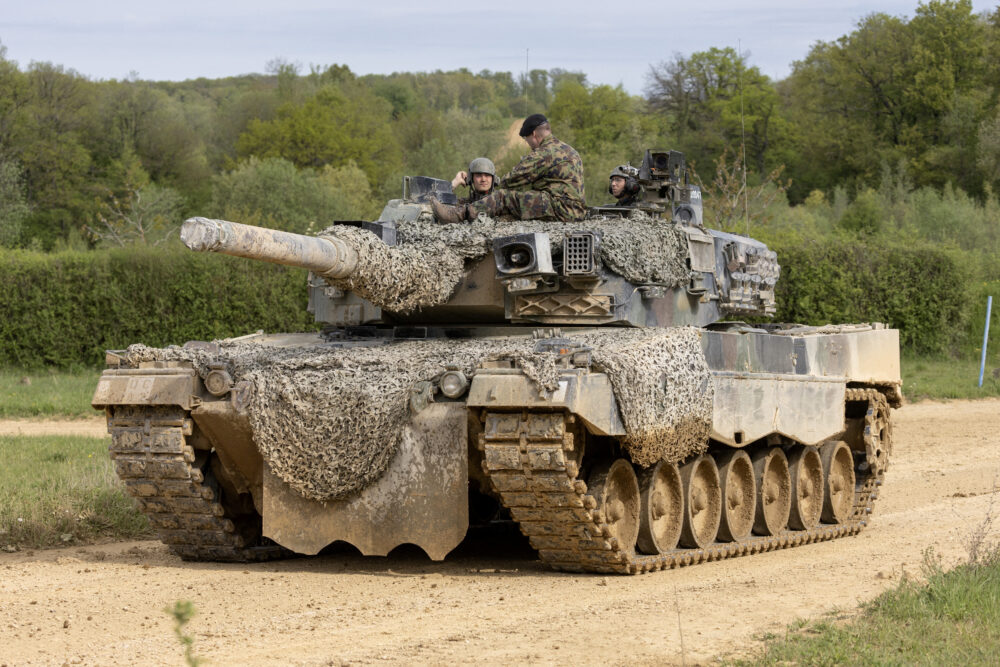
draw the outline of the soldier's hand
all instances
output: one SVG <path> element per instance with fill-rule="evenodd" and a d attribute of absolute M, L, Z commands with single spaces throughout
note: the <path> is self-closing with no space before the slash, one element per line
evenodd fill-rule
<path fill-rule="evenodd" d="M 467 172 L 463 170 L 458 172 L 455 177 L 451 182 L 453 189 L 462 186 L 469 184 L 469 176 Z"/>

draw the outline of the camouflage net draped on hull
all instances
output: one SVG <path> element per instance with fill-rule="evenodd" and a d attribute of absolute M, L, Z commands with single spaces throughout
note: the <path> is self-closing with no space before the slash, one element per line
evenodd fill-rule
<path fill-rule="evenodd" d="M 330 282 L 393 312 L 405 313 L 445 302 L 461 279 L 466 260 L 477 259 L 491 253 L 493 239 L 521 233 L 548 232 L 553 252 L 560 247 L 567 232 L 596 231 L 602 234 L 600 257 L 606 267 L 634 283 L 663 285 L 673 287 L 688 284 L 691 273 L 685 262 L 687 255 L 686 236 L 672 223 L 637 212 L 629 218 L 594 218 L 577 222 L 529 221 L 503 222 L 483 216 L 467 224 L 441 224 L 419 221 L 401 221 L 397 228 L 397 246 L 387 246 L 371 232 L 352 227 L 339 225 L 323 230 L 321 236 L 333 236 L 346 241 L 361 250 L 358 267 L 351 277 Z"/>
<path fill-rule="evenodd" d="M 131 346 L 126 354 L 130 363 L 155 360 L 190 361 L 204 378 L 211 362 L 223 361 L 236 382 L 248 381 L 253 389 L 247 409 L 255 443 L 274 472 L 304 497 L 319 501 L 342 498 L 369 486 L 384 472 L 395 454 L 403 424 L 408 420 L 410 393 L 416 382 L 436 380 L 450 365 L 471 374 L 479 362 L 490 359 L 511 359 L 543 392 L 557 389 L 558 375 L 554 354 L 534 352 L 535 340 L 526 336 L 501 339 L 405 341 L 373 346 L 339 347 L 333 344 L 305 347 L 284 347 L 221 341 L 218 354 L 192 349 Z M 579 335 L 594 349 L 595 368 L 606 371 L 615 389 L 627 434 L 625 445 L 637 463 L 648 465 L 661 458 L 676 460 L 705 449 L 711 421 L 712 398 L 709 374 L 696 328 L 650 330 L 607 330 Z"/>
<path fill-rule="evenodd" d="M 680 461 L 688 456 L 706 451 L 711 427 L 714 393 L 708 366 L 701 346 L 699 330 L 689 327 L 665 329 L 630 329 L 619 331 L 602 331 L 579 336 L 594 348 L 595 367 L 609 375 L 626 429 L 625 445 L 633 461 L 642 466 L 651 466 L 661 459 L 671 462 Z"/>

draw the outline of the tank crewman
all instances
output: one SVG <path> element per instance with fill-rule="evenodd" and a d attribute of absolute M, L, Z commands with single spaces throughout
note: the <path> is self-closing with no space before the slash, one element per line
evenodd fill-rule
<path fill-rule="evenodd" d="M 481 212 L 493 217 L 504 215 L 524 220 L 529 219 L 571 221 L 582 219 L 586 215 L 582 159 L 572 147 L 554 137 L 547 119 L 541 114 L 532 114 L 525 119 L 519 133 L 531 149 L 510 172 L 498 181 L 497 188 L 489 195 L 472 203 L 449 206 L 432 199 L 431 203 L 436 217 L 442 222 L 460 222 L 475 219 Z"/>
<path fill-rule="evenodd" d="M 459 171 L 451 182 L 453 190 L 460 186 L 469 185 L 469 197 L 459 199 L 459 205 L 467 204 L 480 200 L 493 192 L 496 178 L 496 171 L 494 163 L 486 157 L 478 157 L 470 162 L 468 171 Z"/>
<path fill-rule="evenodd" d="M 609 193 L 617 199 L 614 206 L 625 207 L 634 207 L 642 200 L 642 189 L 637 180 L 638 169 L 627 164 L 615 167 L 609 175 Z"/>

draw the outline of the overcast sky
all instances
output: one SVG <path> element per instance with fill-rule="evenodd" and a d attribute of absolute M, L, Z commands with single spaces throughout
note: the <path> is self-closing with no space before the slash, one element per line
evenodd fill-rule
<path fill-rule="evenodd" d="M 641 94 L 650 64 L 714 47 L 740 47 L 763 73 L 777 80 L 788 75 L 792 62 L 804 57 L 814 42 L 832 40 L 851 31 L 862 17 L 874 12 L 912 18 L 917 0 L 828 1 L 790 0 L 724 0 L 607 2 L 536 2 L 493 0 L 453 3 L 388 0 L 342 2 L 327 0 L 179 0 L 151 3 L 115 0 L 88 3 L 77 0 L 0 0 L 0 43 L 7 48 L 6 57 L 25 69 L 31 61 L 51 62 L 96 80 L 126 78 L 134 71 L 142 79 L 178 81 L 198 77 L 214 78 L 266 71 L 268 62 L 277 59 L 300 65 L 304 74 L 313 65 L 347 64 L 357 74 L 457 69 L 523 72 L 527 55 L 529 68 L 585 71 L 591 83 L 623 84 L 630 93 Z M 975 12 L 992 11 L 997 3 L 973 0 Z"/>

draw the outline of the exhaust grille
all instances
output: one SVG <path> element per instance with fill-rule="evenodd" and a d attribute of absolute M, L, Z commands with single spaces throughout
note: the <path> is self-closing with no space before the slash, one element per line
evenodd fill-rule
<path fill-rule="evenodd" d="M 594 235 L 589 233 L 567 235 L 564 240 L 563 256 L 564 266 L 564 275 L 590 275 L 594 273 Z"/>

